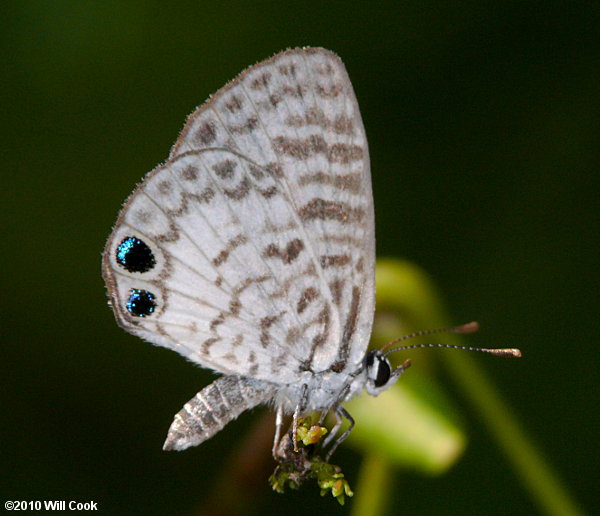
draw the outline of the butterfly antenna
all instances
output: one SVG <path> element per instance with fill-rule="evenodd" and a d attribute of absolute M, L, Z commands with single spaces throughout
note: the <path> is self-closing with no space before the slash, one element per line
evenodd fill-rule
<path fill-rule="evenodd" d="M 392 349 L 388 349 L 394 345 L 412 338 L 427 335 L 442 333 L 448 333 L 469 334 L 478 331 L 479 325 L 476 321 L 455 327 L 418 331 L 389 342 L 379 350 L 386 356 L 394 352 L 412 349 L 425 348 L 444 348 L 482 352 L 503 357 L 522 357 L 521 350 L 514 348 L 504 348 L 496 349 L 482 348 L 444 344 L 420 344 L 396 347 Z"/>

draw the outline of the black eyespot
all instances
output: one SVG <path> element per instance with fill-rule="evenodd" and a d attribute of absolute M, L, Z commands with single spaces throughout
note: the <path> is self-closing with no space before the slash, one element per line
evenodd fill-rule
<path fill-rule="evenodd" d="M 150 248 L 140 239 L 133 237 L 126 237 L 118 246 L 116 252 L 116 261 L 129 272 L 147 272 L 156 265 L 156 261 Z"/>
<path fill-rule="evenodd" d="M 139 317 L 145 317 L 153 313 L 156 307 L 155 296 L 150 292 L 146 290 L 135 289 L 131 289 L 129 298 L 126 304 L 127 310 L 133 315 Z"/>
<path fill-rule="evenodd" d="M 379 357 L 378 360 L 377 375 L 375 381 L 374 380 L 375 387 L 381 387 L 385 385 L 388 381 L 391 375 L 391 368 L 389 362 L 384 358 Z"/>

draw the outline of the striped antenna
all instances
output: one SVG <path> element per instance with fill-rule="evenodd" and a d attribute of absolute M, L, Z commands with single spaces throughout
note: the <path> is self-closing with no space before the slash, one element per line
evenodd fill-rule
<path fill-rule="evenodd" d="M 497 349 L 481 348 L 466 346 L 461 346 L 445 344 L 420 344 L 396 347 L 387 351 L 390 347 L 394 345 L 412 338 L 427 335 L 442 333 L 451 333 L 468 334 L 476 332 L 479 328 L 478 322 L 471 322 L 457 327 L 418 331 L 407 335 L 392 341 L 382 347 L 380 351 L 386 356 L 392 353 L 399 351 L 422 348 L 445 348 L 461 350 L 484 352 L 492 355 L 504 357 L 522 357 L 521 350 L 514 348 L 503 348 Z"/>

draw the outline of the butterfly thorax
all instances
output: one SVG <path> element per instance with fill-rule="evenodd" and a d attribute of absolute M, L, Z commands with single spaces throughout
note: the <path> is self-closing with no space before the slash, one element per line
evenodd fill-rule
<path fill-rule="evenodd" d="M 320 410 L 327 410 L 359 394 L 365 386 L 367 381 L 366 371 L 362 367 L 352 374 L 345 371 L 340 372 L 328 371 L 317 373 L 307 373 L 300 382 L 281 386 L 274 401 L 276 406 L 282 408 L 285 413 L 293 413 L 297 406 L 304 406 L 304 411 L 308 412 Z"/>

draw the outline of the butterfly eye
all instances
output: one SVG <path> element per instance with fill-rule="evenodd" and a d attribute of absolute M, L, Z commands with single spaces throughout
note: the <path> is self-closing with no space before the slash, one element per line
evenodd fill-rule
<path fill-rule="evenodd" d="M 126 237 L 118 246 L 116 250 L 116 262 L 123 267 L 129 272 L 137 272 L 142 273 L 150 270 L 155 266 L 156 261 L 152 252 L 148 245 L 138 238 L 132 237 Z"/>
<path fill-rule="evenodd" d="M 374 383 L 376 387 L 382 387 L 387 383 L 390 378 L 391 374 L 391 367 L 387 359 L 382 357 L 378 357 L 377 368 L 377 374 Z"/>
<path fill-rule="evenodd" d="M 126 304 L 127 310 L 133 315 L 139 317 L 145 317 L 153 313 L 156 307 L 155 296 L 150 292 L 146 290 L 135 289 L 131 289 L 129 298 Z"/>
<path fill-rule="evenodd" d="M 391 366 L 388 360 L 378 351 L 372 351 L 366 355 L 366 365 L 368 377 L 376 389 L 385 386 L 389 381 L 391 374 Z"/>

